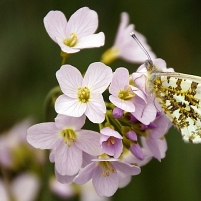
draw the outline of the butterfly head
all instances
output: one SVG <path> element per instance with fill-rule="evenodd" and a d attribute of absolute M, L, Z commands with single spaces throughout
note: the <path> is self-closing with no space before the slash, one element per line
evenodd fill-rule
<path fill-rule="evenodd" d="M 145 61 L 145 65 L 148 72 L 150 73 L 156 70 L 156 67 L 154 65 L 152 60 L 150 59 L 149 59 Z"/>

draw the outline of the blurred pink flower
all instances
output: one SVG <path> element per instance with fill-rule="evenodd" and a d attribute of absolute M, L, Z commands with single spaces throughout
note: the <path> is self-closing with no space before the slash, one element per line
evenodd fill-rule
<path fill-rule="evenodd" d="M 32 125 L 33 125 L 33 119 L 31 118 L 27 118 L 17 123 L 9 130 L 5 132 L 0 135 L 0 164 L 6 167 L 7 168 L 15 169 L 15 167 L 17 167 L 21 166 L 27 156 L 34 157 L 34 161 L 38 163 L 42 163 L 45 161 L 45 157 L 44 152 L 35 149 L 27 143 L 26 138 L 27 133 L 27 129 Z M 20 160 L 21 157 L 24 160 Z"/>
<path fill-rule="evenodd" d="M 80 51 L 80 49 L 89 48 L 99 47 L 104 45 L 105 37 L 103 32 L 97 33 L 99 34 L 94 34 L 98 26 L 98 17 L 96 12 L 92 10 L 91 10 L 87 7 L 83 7 L 76 11 L 70 18 L 68 22 L 67 21 L 64 14 L 60 11 L 51 11 L 45 16 L 44 21 L 44 25 L 48 34 L 60 47 L 63 52 L 68 53 L 75 53 Z"/>
<path fill-rule="evenodd" d="M 40 187 L 39 179 L 34 175 L 30 173 L 23 173 L 14 178 L 14 179 L 10 184 L 10 192 L 13 197 L 14 197 L 15 201 L 31 201 L 35 200 L 36 197 Z M 10 201 L 10 200 L 7 187 L 4 182 L 0 179 L 0 200 L 3 201 Z"/>
<path fill-rule="evenodd" d="M 102 57 L 102 62 L 107 64 L 116 59 L 116 58 L 120 58 L 130 62 L 137 63 L 143 62 L 148 59 L 146 55 L 143 51 L 138 44 L 134 41 L 130 35 L 131 32 L 134 32 L 145 48 L 153 59 L 155 58 L 155 55 L 151 50 L 150 46 L 148 45 L 145 37 L 134 29 L 134 25 L 133 24 L 129 24 L 129 17 L 127 13 L 123 12 L 121 15 L 121 19 L 117 33 L 115 41 L 113 46 L 104 53 Z"/>

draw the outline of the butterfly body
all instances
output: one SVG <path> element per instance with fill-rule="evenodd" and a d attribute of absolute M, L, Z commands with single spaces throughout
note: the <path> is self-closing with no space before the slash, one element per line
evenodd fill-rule
<path fill-rule="evenodd" d="M 197 143 L 201 143 L 201 78 L 197 76 L 189 75 L 180 73 L 172 72 L 160 72 L 153 64 L 147 63 L 148 79 L 148 87 L 151 93 L 155 94 L 157 100 L 161 106 L 164 112 L 178 129 L 181 133 L 183 137 L 184 141 L 189 142 Z"/>

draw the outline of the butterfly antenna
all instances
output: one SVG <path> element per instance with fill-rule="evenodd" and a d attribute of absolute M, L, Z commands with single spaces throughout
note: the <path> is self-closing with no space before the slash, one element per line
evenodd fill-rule
<path fill-rule="evenodd" d="M 148 58 L 148 63 L 153 67 L 154 66 L 151 58 L 148 52 L 142 44 L 137 37 L 134 32 L 131 32 L 130 34 L 132 38 L 136 41 L 139 46 L 144 52 Z"/>

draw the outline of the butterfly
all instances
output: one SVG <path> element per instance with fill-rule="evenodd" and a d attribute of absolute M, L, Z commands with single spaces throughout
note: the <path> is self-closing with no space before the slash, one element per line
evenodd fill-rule
<path fill-rule="evenodd" d="M 174 72 L 161 72 L 153 63 L 148 53 L 137 38 L 138 45 L 139 44 L 145 52 L 149 58 L 145 64 L 147 69 L 148 87 L 151 93 L 155 94 L 157 100 L 161 106 L 164 112 L 167 116 L 177 128 L 180 131 L 184 141 L 188 142 L 197 143 L 201 143 L 201 77 L 197 76 L 180 73 Z M 136 41 L 136 36 L 131 33 L 131 35 Z"/>

